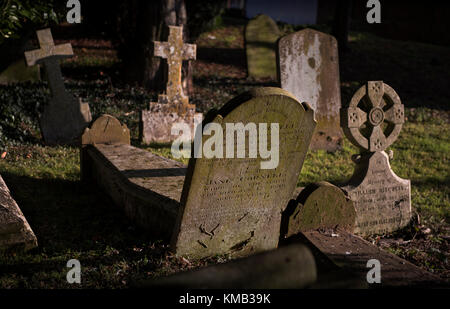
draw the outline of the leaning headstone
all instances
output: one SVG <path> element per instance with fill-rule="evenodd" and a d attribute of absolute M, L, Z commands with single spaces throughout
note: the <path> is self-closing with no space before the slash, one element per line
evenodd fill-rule
<path fill-rule="evenodd" d="M 244 158 L 233 157 L 191 158 L 187 168 L 182 164 L 131 146 L 122 138 L 123 128 L 116 120 L 108 129 L 118 132 L 116 138 L 111 134 L 109 139 L 99 143 L 91 137 L 100 136 L 108 119 L 97 120 L 87 133 L 90 137 L 82 140 L 90 141 L 82 149 L 83 174 L 94 178 L 113 199 L 115 203 L 123 207 L 129 218 L 141 227 L 167 237 L 172 233 L 171 248 L 176 254 L 193 258 L 199 258 L 221 254 L 242 256 L 277 248 L 280 232 L 281 213 L 292 196 L 309 144 L 315 126 L 314 113 L 305 103 L 299 103 L 290 93 L 278 88 L 261 88 L 243 94 L 232 100 L 209 118 L 204 124 L 214 123 L 226 132 L 227 124 L 238 125 L 233 140 L 227 141 L 226 134 L 217 138 L 224 141 L 223 150 L 241 147 L 245 154 Z M 269 160 L 267 155 L 260 154 L 250 158 L 249 145 L 255 143 L 248 138 L 253 124 L 270 126 L 279 123 L 279 140 L 269 143 L 278 154 L 278 165 L 265 169 L 260 168 Z M 197 132 L 204 132 L 201 145 L 206 145 L 210 139 L 201 126 Z M 236 141 L 240 134 L 245 138 L 244 143 Z M 103 126 L 93 126 L 100 120 Z"/>
<path fill-rule="evenodd" d="M 333 36 L 310 29 L 305 29 L 286 36 L 279 40 L 278 47 L 279 80 L 282 88 L 292 93 L 300 101 L 308 102 L 315 111 L 317 126 L 311 142 L 311 149 L 324 149 L 328 151 L 334 151 L 340 147 L 343 135 L 340 126 L 339 112 L 341 105 L 338 49 L 336 40 Z"/>
<path fill-rule="evenodd" d="M 280 32 L 276 23 L 267 15 L 259 15 L 248 22 L 245 32 L 245 38 L 247 61 L 248 77 L 261 78 L 268 77 L 274 79 L 277 77 L 276 57 L 276 42 L 280 36 Z"/>
<path fill-rule="evenodd" d="M 407 225 L 411 217 L 411 193 L 410 180 L 400 178 L 391 169 L 388 156 L 384 150 L 394 142 L 400 133 L 404 119 L 404 107 L 395 91 L 389 86 L 381 81 L 370 81 L 354 94 L 348 107 L 341 110 L 341 123 L 345 134 L 349 140 L 361 150 L 361 154 L 355 158 L 356 165 L 354 174 L 344 189 L 355 203 L 356 215 L 356 224 L 355 233 L 360 235 L 379 234 L 395 231 Z"/>
<path fill-rule="evenodd" d="M 183 27 L 169 26 L 170 33 L 169 34 L 168 42 L 154 42 L 154 56 L 161 57 L 167 59 L 168 69 L 168 79 L 166 93 L 158 96 L 158 102 L 151 102 L 148 109 L 141 112 L 141 135 L 143 144 L 148 144 L 153 142 L 162 143 L 166 143 L 171 142 L 179 137 L 171 132 L 173 125 L 177 123 L 186 123 L 191 129 L 191 136 L 193 136 L 194 128 L 194 118 L 198 115 L 202 114 L 195 114 L 195 105 L 189 103 L 189 99 L 183 92 L 181 76 L 182 60 L 196 59 L 196 44 L 183 44 Z"/>
<path fill-rule="evenodd" d="M 0 177 L 0 250 L 8 250 L 20 248 L 20 249 L 27 250 L 37 247 L 37 239 L 20 209 L 14 199 L 12 198 L 9 190 L 1 176 Z"/>
<path fill-rule="evenodd" d="M 321 229 L 326 230 L 338 228 L 349 232 L 353 232 L 356 214 L 354 204 L 348 197 L 342 189 L 327 182 L 322 182 L 311 184 L 304 188 L 295 200 L 290 201 L 282 217 L 282 232 L 284 237 L 289 237 L 304 231 Z"/>
<path fill-rule="evenodd" d="M 25 52 L 26 61 L 28 66 L 44 63 L 46 73 L 52 96 L 48 104 L 44 105 L 44 109 L 43 113 L 40 117 L 40 125 L 43 137 L 45 142 L 50 145 L 63 144 L 72 144 L 77 143 L 80 136 L 91 120 L 91 114 L 89 109 L 89 105 L 74 97 L 66 91 L 59 63 L 59 59 L 67 58 L 73 56 L 72 48 L 70 43 L 55 45 L 52 36 L 50 29 L 37 30 L 37 35 L 40 46 L 40 49 Z"/>

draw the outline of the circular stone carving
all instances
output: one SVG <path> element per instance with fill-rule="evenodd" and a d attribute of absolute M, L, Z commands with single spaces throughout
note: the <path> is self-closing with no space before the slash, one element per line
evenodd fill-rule
<path fill-rule="evenodd" d="M 384 120 L 384 111 L 380 108 L 376 107 L 371 110 L 369 114 L 369 119 L 370 123 L 374 126 L 377 126 L 381 124 Z"/>
<path fill-rule="evenodd" d="M 348 108 L 341 109 L 341 125 L 346 136 L 352 143 L 364 151 L 372 152 L 385 150 L 388 147 L 397 139 L 404 121 L 404 107 L 395 91 L 388 85 L 380 81 L 370 81 L 359 89 L 358 89 L 352 98 Z"/>

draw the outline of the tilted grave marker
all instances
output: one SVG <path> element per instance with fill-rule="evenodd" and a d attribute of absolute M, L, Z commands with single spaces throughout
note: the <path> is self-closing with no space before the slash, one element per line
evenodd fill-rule
<path fill-rule="evenodd" d="M 0 175 L 0 249 L 20 248 L 24 250 L 28 250 L 37 246 L 37 240 L 26 219 L 15 201 L 11 196 L 10 191 Z"/>
<path fill-rule="evenodd" d="M 324 149 L 330 151 L 334 151 L 340 147 L 343 135 L 340 126 L 339 112 L 341 105 L 338 49 L 336 40 L 333 36 L 310 29 L 305 29 L 281 38 L 278 43 L 278 70 L 281 87 L 290 92 L 301 102 L 305 101 L 310 103 L 315 112 L 317 123 L 317 127 L 311 142 L 310 149 Z"/>
<path fill-rule="evenodd" d="M 52 96 L 48 104 L 44 105 L 44 109 L 43 113 L 40 117 L 40 125 L 43 137 L 45 142 L 50 145 L 59 144 L 71 144 L 75 143 L 91 120 L 91 114 L 89 109 L 89 105 L 74 97 L 66 91 L 59 63 L 59 59 L 67 58 L 73 56 L 72 48 L 70 43 L 55 45 L 52 36 L 50 29 L 43 29 L 36 32 L 41 49 L 24 52 L 28 67 L 42 63 L 44 64 Z"/>
<path fill-rule="evenodd" d="M 181 75 L 182 61 L 196 59 L 196 44 L 183 44 L 183 27 L 173 26 L 169 26 L 170 32 L 167 42 L 154 42 L 154 56 L 167 59 L 168 69 L 168 79 L 166 93 L 158 96 L 158 102 L 150 102 L 148 110 L 141 111 L 141 128 L 142 142 L 148 144 L 154 142 L 165 143 L 174 141 L 178 136 L 172 135 L 171 131 L 172 127 L 175 123 L 187 123 L 191 128 L 192 132 L 191 136 L 193 136 L 194 124 L 194 117 L 199 114 L 195 114 L 195 105 L 189 103 L 189 99 L 183 92 Z"/>
<path fill-rule="evenodd" d="M 277 24 L 269 16 L 263 15 L 259 15 L 248 22 L 245 32 L 245 38 L 248 75 L 248 77 L 261 78 L 267 77 L 275 79 L 277 77 L 276 56 L 276 42 L 280 35 L 280 34 Z"/>
<path fill-rule="evenodd" d="M 116 203 L 124 208 L 127 215 L 140 226 L 171 239 L 171 247 L 179 255 L 197 258 L 228 253 L 238 256 L 247 255 L 277 247 L 280 230 L 281 213 L 291 196 L 296 184 L 309 144 L 315 126 L 314 113 L 305 103 L 301 104 L 290 94 L 282 89 L 269 87 L 253 90 L 232 100 L 212 116 L 211 121 L 226 129 L 226 123 L 240 123 L 244 125 L 255 123 L 279 123 L 279 163 L 275 169 L 261 169 L 261 162 L 266 160 L 258 156 L 254 158 L 192 158 L 187 168 L 181 163 L 161 157 L 131 146 L 123 140 L 122 132 L 115 138 L 98 142 L 92 137 L 101 135 L 109 125 L 108 131 L 125 132 L 119 122 L 110 116 L 104 116 L 95 122 L 91 129 L 83 137 L 82 166 L 85 177 L 92 176 L 112 197 Z M 247 134 L 246 153 L 248 157 L 249 139 Z M 102 122 L 102 126 L 96 126 L 96 122 Z M 203 141 L 209 138 L 204 134 Z M 225 133 L 223 139 L 227 146 Z"/>
<path fill-rule="evenodd" d="M 348 107 L 341 110 L 341 124 L 347 138 L 355 145 L 361 149 L 361 155 L 357 160 L 354 174 L 344 189 L 355 203 L 356 213 L 356 222 L 355 233 L 363 235 L 387 233 L 397 230 L 405 226 L 410 222 L 411 214 L 411 193 L 410 180 L 400 178 L 391 169 L 388 156 L 384 150 L 392 144 L 397 138 L 404 122 L 404 107 L 395 91 L 389 86 L 381 81 L 370 81 L 354 94 Z"/>

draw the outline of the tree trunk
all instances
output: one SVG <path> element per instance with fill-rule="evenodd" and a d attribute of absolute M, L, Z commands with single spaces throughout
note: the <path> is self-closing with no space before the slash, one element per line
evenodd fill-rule
<path fill-rule="evenodd" d="M 348 50 L 348 35 L 350 27 L 352 6 L 352 0 L 340 0 L 337 4 L 335 12 L 334 24 L 333 25 L 332 33 L 336 38 L 338 42 L 338 48 L 340 54 Z"/>
<path fill-rule="evenodd" d="M 187 21 L 187 15 L 184 0 L 156 0 L 152 1 L 144 0 L 132 0 L 119 3 L 118 8 L 117 32 L 119 37 L 119 56 L 123 62 L 123 73 L 126 80 L 153 90 L 161 91 L 165 89 L 167 80 L 167 69 L 166 60 L 153 56 L 153 41 L 167 41 L 169 32 L 168 25 L 184 26 L 184 41 L 186 42 L 189 38 L 186 25 Z M 183 84 L 186 88 L 193 83 L 188 80 L 192 80 L 191 67 L 188 63 L 184 63 L 182 72 L 183 78 Z M 188 88 L 186 93 L 190 92 Z"/>

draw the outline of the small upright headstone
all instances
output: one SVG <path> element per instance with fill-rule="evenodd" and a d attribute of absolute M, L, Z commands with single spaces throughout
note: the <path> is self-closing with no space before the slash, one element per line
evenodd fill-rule
<path fill-rule="evenodd" d="M 37 30 L 38 39 L 41 49 L 24 52 L 28 67 L 38 64 L 43 63 L 44 65 L 52 95 L 51 99 L 44 107 L 44 111 L 40 118 L 40 125 L 43 137 L 45 142 L 50 145 L 61 144 L 75 144 L 91 120 L 91 114 L 89 109 L 89 105 L 74 97 L 67 92 L 65 88 L 60 66 L 58 60 L 74 56 L 70 43 L 55 45 L 52 36 L 50 29 Z"/>
<path fill-rule="evenodd" d="M 362 86 L 354 95 L 348 107 L 341 110 L 341 122 L 343 130 L 348 139 L 361 150 L 361 154 L 355 158 L 356 165 L 354 174 L 344 189 L 355 203 L 356 215 L 356 222 L 355 233 L 361 235 L 378 234 L 391 232 L 401 228 L 409 223 L 411 216 L 411 195 L 410 180 L 400 178 L 391 169 L 388 156 L 384 150 L 392 144 L 397 138 L 404 122 L 404 107 L 395 91 L 389 86 L 381 81 L 369 81 L 366 85 Z"/>
<path fill-rule="evenodd" d="M 276 42 L 280 36 L 280 32 L 276 23 L 268 15 L 259 15 L 248 22 L 245 32 L 248 77 L 261 78 L 268 77 L 274 79 L 277 77 L 276 59 Z"/>
<path fill-rule="evenodd" d="M 279 63 L 279 79 L 282 88 L 292 93 L 300 101 L 308 102 L 315 111 L 317 127 L 312 139 L 310 149 L 324 149 L 330 151 L 334 151 L 340 147 L 343 135 L 339 123 L 339 112 L 341 105 L 338 49 L 336 40 L 333 36 L 310 29 L 305 29 L 281 38 L 278 43 Z"/>
<path fill-rule="evenodd" d="M 154 142 L 163 143 L 171 142 L 179 137 L 171 134 L 172 126 L 176 123 L 184 123 L 188 124 L 192 132 L 191 136 L 193 136 L 195 111 L 195 105 L 189 103 L 189 99 L 183 92 L 181 76 L 182 60 L 196 59 L 196 44 L 183 44 L 183 28 L 176 26 L 169 26 L 170 31 L 169 35 L 168 42 L 154 42 L 154 56 L 161 57 L 167 59 L 168 69 L 168 79 L 166 93 L 158 96 L 158 102 L 151 102 L 148 110 L 143 110 L 141 114 L 141 127 L 142 143 L 147 144 Z"/>
<path fill-rule="evenodd" d="M 334 230 L 338 229 L 353 232 L 355 224 L 355 211 L 354 202 L 349 199 L 342 189 L 324 181 L 318 183 L 310 184 L 303 189 L 295 200 L 291 200 L 283 214 L 282 227 L 281 229 L 284 237 L 289 237 L 304 231 L 316 230 L 320 229 L 325 230 L 330 229 Z"/>

